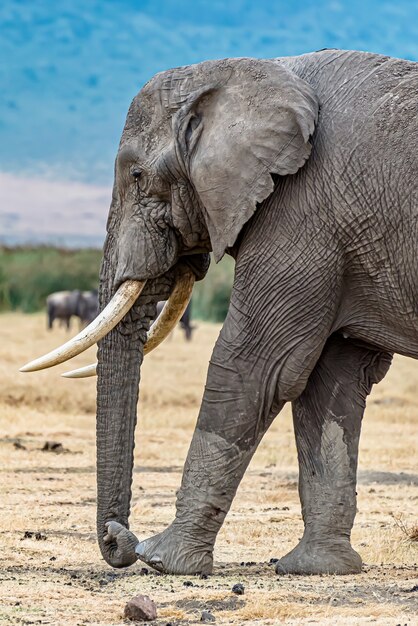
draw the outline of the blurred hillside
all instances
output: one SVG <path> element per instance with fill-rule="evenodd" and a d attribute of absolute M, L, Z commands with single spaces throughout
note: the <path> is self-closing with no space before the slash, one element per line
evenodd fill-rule
<path fill-rule="evenodd" d="M 109 185 L 113 175 L 113 161 L 130 100 L 145 82 L 157 71 L 206 59 L 233 56 L 271 57 L 298 54 L 326 47 L 363 49 L 418 60 L 418 3 L 414 0 L 289 0 L 266 1 L 236 0 L 186 0 L 182 2 L 142 0 L 62 0 L 58 3 L 52 0 L 4 0 L 0 5 L 0 170 L 7 172 L 41 174 L 53 180 L 77 180 Z"/>
<path fill-rule="evenodd" d="M 98 278 L 102 252 L 95 249 L 68 250 L 45 246 L 8 248 L 0 246 L 0 311 L 21 311 L 29 313 L 44 309 L 46 296 L 55 291 L 79 289 L 88 290 L 98 287 Z M 205 279 L 195 284 L 192 305 L 192 317 L 215 322 L 222 322 L 227 312 L 233 276 L 234 266 L 232 259 L 226 256 L 220 264 L 212 263 Z"/>
<path fill-rule="evenodd" d="M 101 248 L 105 238 L 105 228 L 111 197 L 111 187 L 101 186 L 76 182 L 45 180 L 29 176 L 18 176 L 0 172 L 0 245 L 12 246 L 29 244 L 33 245 L 40 244 L 74 248 L 87 247 Z"/>

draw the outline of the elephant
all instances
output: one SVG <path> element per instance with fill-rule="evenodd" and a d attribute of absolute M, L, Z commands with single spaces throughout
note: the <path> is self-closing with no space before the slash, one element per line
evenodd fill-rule
<path fill-rule="evenodd" d="M 61 323 L 65 324 L 68 331 L 70 328 L 71 318 L 74 316 L 78 317 L 81 325 L 89 324 L 96 317 L 98 310 L 98 294 L 97 290 L 87 291 L 74 290 L 66 291 L 54 292 L 47 297 L 46 302 L 48 325 L 48 329 L 52 330 L 54 321 L 58 319 Z"/>
<path fill-rule="evenodd" d="M 192 337 L 192 333 L 195 328 L 191 323 L 191 300 L 187 306 L 179 321 L 181 327 L 184 332 L 186 341 L 190 341 Z M 157 315 L 160 315 L 163 309 L 165 303 L 166 302 L 162 301 L 157 304 Z"/>
<path fill-rule="evenodd" d="M 82 324 L 89 324 L 94 320 L 98 313 L 99 306 L 98 293 L 98 289 L 94 289 L 89 291 L 82 291 L 78 309 L 78 315 Z"/>
<path fill-rule="evenodd" d="M 47 315 L 48 329 L 52 330 L 54 321 L 58 319 L 62 325 L 64 323 L 68 331 L 70 328 L 70 323 L 71 317 L 77 314 L 81 293 L 78 289 L 71 291 L 65 291 L 55 292 L 49 295 L 46 300 Z"/>
<path fill-rule="evenodd" d="M 21 369 L 28 371 L 62 362 L 98 340 L 97 433 L 97 534 L 103 558 L 113 567 L 126 567 L 140 560 L 165 573 L 192 574 L 212 572 L 214 544 L 243 475 L 261 439 L 286 402 L 291 402 L 299 467 L 299 488 L 305 532 L 298 545 L 276 563 L 277 574 L 346 574 L 360 572 L 363 562 L 349 540 L 356 512 L 356 481 L 360 428 L 368 394 L 388 371 L 394 352 L 418 359 L 418 115 L 418 63 L 359 51 L 325 50 L 296 56 L 271 59 L 239 58 L 207 61 L 158 73 L 138 92 L 129 109 L 116 160 L 114 184 L 100 275 L 100 315 L 107 323 L 79 348 L 75 344 L 63 355 L 47 355 Z M 217 263 L 226 253 L 235 259 L 235 274 L 228 313 L 212 353 L 201 406 L 185 464 L 173 522 L 160 533 L 141 542 L 129 528 L 134 440 L 141 363 L 150 341 L 146 334 L 158 300 L 177 297 L 177 289 L 189 280 L 205 278 L 211 252 Z"/>

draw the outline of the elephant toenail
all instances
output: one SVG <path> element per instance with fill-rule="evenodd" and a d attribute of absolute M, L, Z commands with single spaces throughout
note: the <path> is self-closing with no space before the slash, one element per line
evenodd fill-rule
<path fill-rule="evenodd" d="M 281 575 L 285 575 L 288 573 L 284 567 L 279 562 L 277 563 L 275 568 L 276 574 Z"/>

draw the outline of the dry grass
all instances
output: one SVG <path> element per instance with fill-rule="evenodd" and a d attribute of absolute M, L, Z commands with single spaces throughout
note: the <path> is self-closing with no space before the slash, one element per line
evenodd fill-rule
<path fill-rule="evenodd" d="M 159 612 L 158 624 L 189 624 L 199 622 L 202 609 L 211 610 L 218 624 L 298 625 L 417 624 L 417 574 L 418 550 L 416 511 L 418 499 L 417 453 L 418 363 L 399 357 L 385 380 L 376 388 L 368 404 L 361 443 L 358 512 L 352 540 L 367 564 L 362 575 L 345 577 L 276 577 L 267 562 L 292 548 L 302 533 L 297 485 L 297 467 L 290 412 L 288 407 L 272 426 L 250 466 L 217 543 L 215 575 L 206 580 L 192 579 L 192 587 L 184 587 L 185 577 L 139 575 L 140 565 L 125 571 L 111 571 L 100 558 L 95 538 L 95 380 L 69 381 L 57 376 L 66 366 L 36 374 L 17 374 L 18 366 L 67 339 L 64 330 L 47 333 L 43 316 L 2 315 L 0 319 L 0 472 L 1 498 L 0 525 L 2 553 L 0 624 L 121 625 L 124 604 L 135 593 L 146 593 L 156 601 Z M 193 342 L 187 345 L 179 332 L 157 351 L 148 356 L 143 368 L 140 415 L 137 439 L 132 527 L 141 539 L 164 528 L 173 518 L 175 496 L 203 389 L 208 361 L 219 327 L 200 323 Z M 59 454 L 40 450 L 47 439 L 60 442 L 67 451 Z M 236 597 L 230 590 L 236 581 L 245 584 L 245 595 Z M 86 364 L 95 358 L 93 350 L 78 359 L 74 366 Z M 47 539 L 24 538 L 25 531 L 41 532 Z"/>

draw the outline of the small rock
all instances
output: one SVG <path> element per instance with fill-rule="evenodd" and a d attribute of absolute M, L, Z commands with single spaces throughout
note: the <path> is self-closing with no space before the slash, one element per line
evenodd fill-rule
<path fill-rule="evenodd" d="M 204 579 L 204 580 L 208 579 L 208 575 L 204 573 L 201 573 L 199 576 L 200 579 Z"/>
<path fill-rule="evenodd" d="M 27 450 L 27 449 L 19 440 L 13 443 L 14 447 L 14 448 L 18 450 Z"/>
<path fill-rule="evenodd" d="M 232 592 L 238 595 L 243 595 L 245 590 L 244 585 L 240 583 L 236 583 L 238 584 L 234 584 L 232 588 Z"/>
<path fill-rule="evenodd" d="M 46 540 L 47 538 L 48 537 L 44 534 L 40 532 L 36 532 L 35 535 L 35 539 L 39 541 L 42 540 Z"/>
<path fill-rule="evenodd" d="M 22 536 L 21 540 L 28 539 L 32 538 L 34 535 L 34 533 L 30 531 L 25 531 L 23 537 Z"/>
<path fill-rule="evenodd" d="M 188 587 L 192 587 L 194 586 L 192 581 L 184 581 L 183 584 L 183 586 Z"/>
<path fill-rule="evenodd" d="M 46 540 L 47 536 L 41 532 L 25 531 L 24 535 L 21 539 L 21 540 L 34 538 L 39 541 L 42 540 Z"/>
<path fill-rule="evenodd" d="M 139 573 L 139 575 L 144 576 L 148 575 L 149 573 L 149 572 L 148 568 L 144 567 L 142 567 Z"/>
<path fill-rule="evenodd" d="M 124 617 L 132 621 L 151 621 L 157 619 L 157 613 L 155 603 L 148 596 L 142 595 L 137 595 L 126 603 L 124 611 Z"/>
<path fill-rule="evenodd" d="M 273 565 L 277 563 L 280 560 L 277 558 L 271 558 L 269 561 L 269 565 Z"/>
<path fill-rule="evenodd" d="M 200 621 L 203 622 L 215 622 L 216 620 L 216 618 L 211 613 L 207 611 L 203 611 L 201 615 L 201 617 Z"/>
<path fill-rule="evenodd" d="M 42 446 L 42 451 L 52 451 L 58 453 L 64 452 L 64 448 L 62 444 L 62 443 L 51 441 L 46 441 L 43 447 Z"/>

